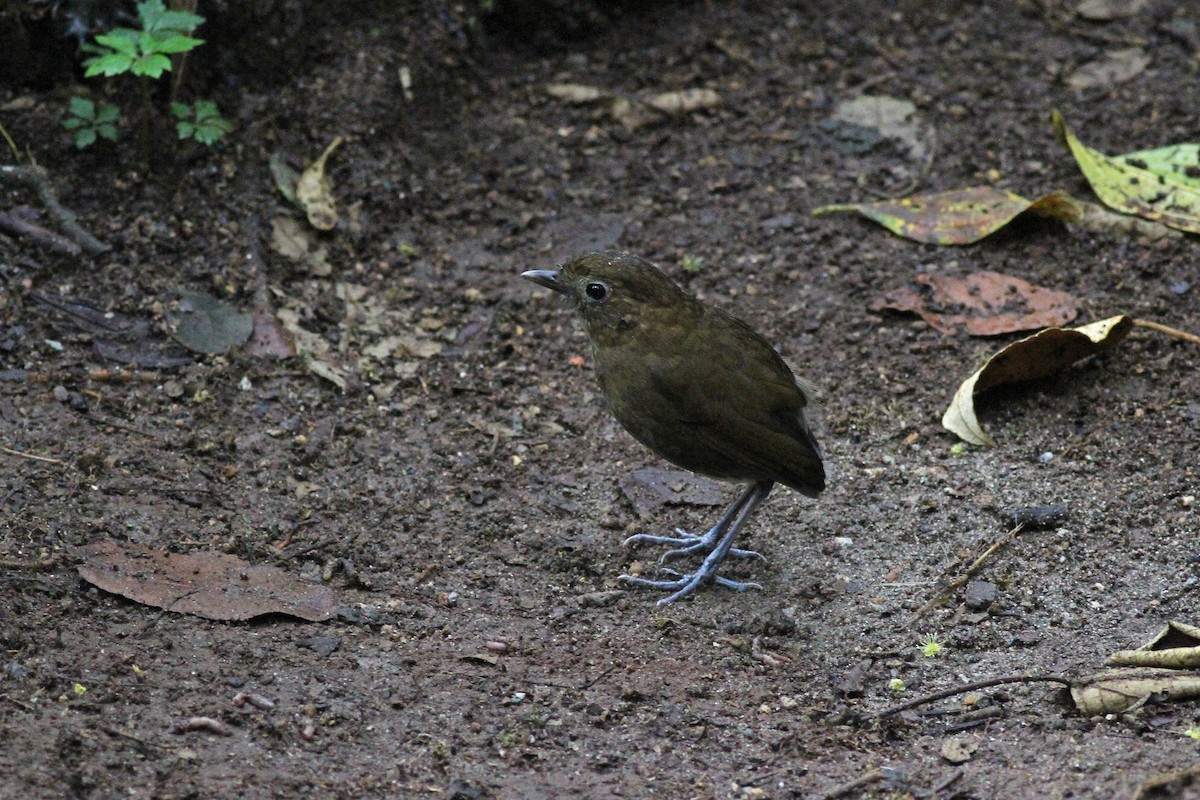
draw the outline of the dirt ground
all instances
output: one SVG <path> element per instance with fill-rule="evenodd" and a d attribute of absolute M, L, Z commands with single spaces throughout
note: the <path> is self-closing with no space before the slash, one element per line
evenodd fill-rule
<path fill-rule="evenodd" d="M 1200 283 L 1194 238 L 1158 239 L 1030 220 L 970 248 L 915 245 L 854 216 L 811 217 L 814 206 L 991 182 L 1029 197 L 1057 189 L 1092 196 L 1048 122 L 1055 107 L 1087 143 L 1110 154 L 1198 139 L 1200 16 L 1191 5 L 1154 0 L 1128 18 L 1090 23 L 1056 0 L 997 3 L 847 2 L 625 4 L 577 17 L 584 4 L 556 3 L 553 19 L 499 5 L 490 15 L 441 4 L 200 3 L 210 22 L 189 79 L 196 94 L 214 97 L 238 127 L 218 148 L 142 151 L 133 137 L 78 153 L 58 123 L 74 83 L 52 62 L 1 88 L 0 123 L 49 172 L 62 199 L 111 250 L 95 258 L 60 255 L 27 238 L 0 234 L 0 644 L 0 796 L 7 798 L 401 797 L 406 798 L 1128 798 L 1150 779 L 1200 763 L 1196 702 L 1155 703 L 1114 719 L 1082 719 L 1055 684 L 999 685 L 868 723 L 860 718 L 916 696 L 995 676 L 1095 673 L 1111 651 L 1139 646 L 1169 619 L 1200 623 L 1197 453 L 1200 449 L 1200 347 L 1139 328 L 1111 352 L 1055 377 L 993 397 L 982 418 L 1000 445 L 957 453 L 939 418 L 959 381 L 1011 337 L 949 337 L 910 317 L 869 311 L 870 302 L 921 273 L 1003 272 L 1078 296 L 1081 323 L 1121 313 L 1195 331 Z M 741 595 L 714 587 L 665 608 L 653 592 L 620 590 L 619 573 L 653 570 L 654 551 L 622 548 L 628 533 L 703 528 L 737 488 L 676 476 L 668 486 L 697 492 L 696 502 L 632 502 L 636 470 L 669 467 L 625 434 L 603 409 L 580 325 L 560 303 L 516 275 L 609 246 L 645 255 L 705 299 L 753 323 L 825 396 L 818 427 L 831 484 L 816 502 L 780 488 L 758 514 L 743 542 L 767 558 L 728 569 L 764 587 Z M 342 612 L 323 624 L 274 615 L 239 624 L 162 611 L 98 590 L 78 576 L 85 546 L 105 539 L 182 552 L 220 551 L 332 587 Z M 182 288 L 290 318 L 325 344 L 320 359 L 347 378 L 342 390 L 295 359 L 195 355 L 170 343 L 167 318 Z M 272 234 L 277 219 L 303 219 L 276 189 L 267 162 L 277 152 L 301 168 L 339 135 L 347 139 L 328 164 L 342 222 L 321 238 L 326 267 L 278 252 Z M 921 157 L 890 141 L 858 143 L 827 121 L 838 103 L 865 93 L 911 99 L 928 125 Z M 632 98 L 693 87 L 716 90 L 719 106 L 628 128 L 602 103 L 572 104 L 543 91 L 551 83 L 581 83 Z M 974 584 L 914 624 L 910 617 L 1011 527 L 1008 510 L 1053 503 L 1068 507 L 1055 524 L 1022 532 L 987 559 Z M 1137 46 L 1151 59 L 1132 80 L 1076 91 L 1064 78 L 1105 53 Z M 120 342 L 153 356 L 139 366 L 116 362 L 104 314 L 145 324 Z M 40 203 L 29 191 L 5 185 L 0 211 Z M 1200 788 L 1181 778 L 1147 797 L 1200 797 Z M 228 735 L 177 727 L 194 715 L 219 719 Z M 265 707 L 231 705 L 239 691 L 270 699 Z M 925 658 L 919 644 L 932 634 L 944 652 Z"/>

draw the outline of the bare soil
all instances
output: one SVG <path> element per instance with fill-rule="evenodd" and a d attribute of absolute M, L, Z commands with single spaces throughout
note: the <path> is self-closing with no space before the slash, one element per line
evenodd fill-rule
<path fill-rule="evenodd" d="M 197 96 L 213 96 L 238 127 L 219 148 L 141 151 L 136 137 L 77 153 L 58 122 L 73 85 L 60 69 L 2 88 L 0 122 L 111 251 L 93 259 L 56 254 L 28 238 L 0 235 L 0 587 L 0 797 L 13 798 L 403 797 L 408 798 L 818 798 L 863 777 L 844 797 L 1125 798 L 1150 778 L 1197 764 L 1196 703 L 1153 703 L 1123 718 L 1084 720 L 1053 684 L 998 686 L 867 724 L 856 719 L 920 694 L 994 676 L 1096 672 L 1109 652 L 1139 645 L 1171 618 L 1200 623 L 1197 454 L 1200 450 L 1200 348 L 1138 328 L 1121 346 L 1056 378 L 999 394 L 983 409 L 999 447 L 955 453 L 939 418 L 959 381 L 1006 340 L 946 336 L 909 317 L 869 312 L 872 300 L 923 272 L 1002 271 L 1082 298 L 1082 323 L 1120 313 L 1195 330 L 1200 277 L 1193 238 L 1153 240 L 1028 220 L 971 248 L 917 246 L 855 217 L 811 217 L 818 205 L 992 182 L 1030 197 L 1056 189 L 1090 193 L 1048 122 L 1055 107 L 1092 147 L 1115 153 L 1197 139 L 1197 9 L 1165 1 L 1108 24 L 1080 21 L 1067 3 L 862 2 L 632 4 L 541 19 L 504 8 L 473 22 L 461 7 L 425 4 L 200 3 L 210 26 L 189 78 Z M 703 528 L 720 510 L 709 501 L 635 506 L 621 488 L 639 468 L 667 468 L 610 419 L 590 372 L 587 342 L 568 310 L 516 275 L 601 246 L 635 251 L 763 332 L 825 395 L 819 430 L 832 481 L 815 503 L 781 488 L 760 511 L 743 543 L 767 557 L 729 570 L 764 587 L 741 595 L 714 587 L 666 608 L 654 592 L 620 591 L 617 574 L 653 568 L 654 551 L 622 548 L 629 533 Z M 219 550 L 334 587 L 344 613 L 319 625 L 279 616 L 232 624 L 153 609 L 95 589 L 77 575 L 82 546 L 107 538 L 182 552 Z M 324 359 L 350 376 L 344 392 L 295 360 L 172 353 L 166 316 L 181 289 L 209 291 L 246 310 L 265 300 L 329 344 Z M 278 151 L 302 167 L 338 135 L 348 139 L 329 161 L 342 224 L 321 238 L 332 271 L 318 275 L 271 248 L 273 220 L 299 214 L 275 189 L 267 162 Z M 826 123 L 836 104 L 865 92 L 911 99 L 937 132 L 925 161 L 888 142 L 857 148 Z M 571 105 L 542 91 L 553 82 L 588 84 L 630 96 L 704 86 L 720 93 L 720 106 L 628 130 L 601 105 Z M 998 590 L 967 607 L 963 590 L 914 625 L 909 618 L 1011 526 L 1008 509 L 1064 502 L 1066 517 L 1003 545 L 976 576 Z M 1143 47 L 1152 63 L 1127 83 L 1074 92 L 1062 80 L 1079 65 L 1122 47 Z M 133 343 L 157 357 L 137 367 L 102 358 L 104 312 L 149 323 Z M 230 730 L 176 732 L 180 719 L 212 716 Z M 6 185 L 0 210 L 38 203 L 30 192 Z M 263 695 L 274 707 L 230 706 L 239 691 Z M 957 764 L 941 753 L 955 736 L 973 753 Z M 1152 796 L 1200 797 L 1183 779 Z M 920 653 L 929 634 L 945 647 L 934 659 Z M 89 324 L 68 301 L 102 312 Z"/>

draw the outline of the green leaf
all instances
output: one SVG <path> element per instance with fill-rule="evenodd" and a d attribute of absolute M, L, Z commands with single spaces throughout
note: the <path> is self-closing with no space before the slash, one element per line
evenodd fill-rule
<path fill-rule="evenodd" d="M 189 33 L 205 21 L 204 17 L 186 12 L 176 11 L 168 11 L 156 20 L 147 30 L 160 31 L 177 31 Z"/>
<path fill-rule="evenodd" d="M 129 72 L 134 63 L 134 58 L 122 53 L 115 53 L 105 56 L 84 61 L 86 68 L 85 77 L 92 77 L 99 75 L 110 77 Z"/>
<path fill-rule="evenodd" d="M 95 118 L 95 106 L 92 100 L 79 96 L 72 96 L 69 101 L 69 110 L 72 115 L 83 120 L 91 120 Z"/>
<path fill-rule="evenodd" d="M 177 123 L 177 132 L 180 140 L 185 140 L 191 138 L 196 129 L 194 123 L 188 120 L 182 120 Z"/>
<path fill-rule="evenodd" d="M 1158 174 L 1146 168 L 1145 154 L 1129 163 L 1128 157 L 1110 157 L 1086 146 L 1070 131 L 1058 110 L 1052 112 L 1052 123 L 1057 137 L 1069 149 L 1092 188 L 1103 203 L 1118 212 L 1136 215 L 1189 233 L 1200 233 L 1200 189 L 1195 184 L 1180 180 L 1177 172 L 1170 175 Z M 1183 153 L 1186 161 L 1187 149 Z"/>
<path fill-rule="evenodd" d="M 1162 177 L 1166 180 L 1200 190 L 1200 144 L 1190 144 L 1179 144 L 1147 150 L 1143 150 L 1114 157 L 1115 160 L 1132 167 L 1142 169 Z"/>
<path fill-rule="evenodd" d="M 115 31 L 108 34 L 103 34 L 96 36 L 96 41 L 100 44 L 110 49 L 115 52 L 134 57 L 138 55 L 138 43 L 137 39 L 122 35 Z"/>
<path fill-rule="evenodd" d="M 199 123 L 214 119 L 221 120 L 219 109 L 213 101 L 205 100 L 197 100 L 194 105 L 195 112 L 195 117 Z"/>
<path fill-rule="evenodd" d="M 96 130 L 100 137 L 113 142 L 117 141 L 118 137 L 118 131 L 114 124 L 100 124 L 96 126 Z"/>
<path fill-rule="evenodd" d="M 131 72 L 135 75 L 144 75 L 156 79 L 160 77 L 164 72 L 171 70 L 171 66 L 170 59 L 161 54 L 155 53 L 147 56 L 134 62 Z"/>
<path fill-rule="evenodd" d="M 164 53 L 172 53 L 187 52 L 204 43 L 204 40 L 197 39 L 189 37 L 176 33 L 172 33 L 171 35 L 156 39 L 153 48 L 155 52 Z"/>
<path fill-rule="evenodd" d="M 74 135 L 74 140 L 75 144 L 78 149 L 83 149 L 88 147 L 95 143 L 97 136 L 96 131 L 90 127 L 86 127 L 76 131 Z"/>
<path fill-rule="evenodd" d="M 64 128 L 68 130 L 75 130 L 86 125 L 90 125 L 88 121 L 72 116 L 68 116 L 63 119 L 61 123 Z"/>
<path fill-rule="evenodd" d="M 120 117 L 120 109 L 115 105 L 108 103 L 102 103 L 95 117 L 95 122 L 100 125 L 115 123 Z"/>
<path fill-rule="evenodd" d="M 153 27 L 167 12 L 166 8 L 162 0 L 145 0 L 145 2 L 136 4 L 139 17 L 145 30 L 151 30 Z"/>
<path fill-rule="evenodd" d="M 192 108 L 186 104 L 177 101 L 169 103 L 171 112 L 176 118 L 181 120 L 186 119 L 190 119 L 193 115 Z"/>

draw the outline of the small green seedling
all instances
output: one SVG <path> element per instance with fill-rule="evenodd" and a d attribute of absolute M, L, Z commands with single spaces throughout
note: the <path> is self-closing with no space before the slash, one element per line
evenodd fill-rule
<path fill-rule="evenodd" d="M 89 147 L 100 138 L 115 142 L 118 137 L 116 124 L 120 117 L 120 111 L 115 105 L 102 102 L 98 107 L 91 99 L 75 96 L 70 99 L 68 114 L 62 121 L 63 127 L 72 132 L 73 139 L 76 147 L 82 149 Z"/>
<path fill-rule="evenodd" d="M 931 634 L 925 637 L 920 643 L 922 655 L 928 658 L 933 658 L 939 656 L 944 650 L 944 646 L 936 636 Z"/>
<path fill-rule="evenodd" d="M 115 28 L 108 33 L 96 36 L 96 44 L 83 44 L 83 50 L 96 55 L 84 61 L 86 69 L 85 77 L 103 76 L 110 77 L 126 73 L 156 79 L 171 68 L 170 54 L 188 52 L 204 42 L 189 35 L 203 22 L 205 18 L 187 12 L 167 10 L 161 0 L 147 0 L 136 7 L 143 29 Z"/>
<path fill-rule="evenodd" d="M 128 75 L 153 81 L 172 70 L 171 55 L 186 54 L 205 42 L 191 35 L 204 21 L 203 17 L 189 12 L 168 10 L 162 0 L 146 0 L 136 5 L 141 29 L 119 27 L 96 36 L 94 43 L 85 43 L 81 48 L 91 56 L 84 60 L 85 77 L 114 77 Z M 70 114 L 62 124 L 73 132 L 75 144 L 80 148 L 88 147 L 100 137 L 115 141 L 118 134 L 116 123 L 120 116 L 115 106 L 103 103 L 97 111 L 86 98 L 73 97 L 70 102 Z M 214 102 L 202 100 L 190 105 L 171 102 L 171 111 L 177 120 L 176 127 L 180 140 L 194 139 L 210 146 L 232 129 L 232 124 L 222 118 Z M 150 107 L 149 85 L 143 82 L 141 94 L 143 106 Z M 91 116 L 87 116 L 87 107 L 92 107 Z"/>
<path fill-rule="evenodd" d="M 704 262 L 703 257 L 692 255 L 684 255 L 682 262 L 682 267 L 685 273 L 692 274 L 698 273 L 702 270 Z"/>
<path fill-rule="evenodd" d="M 212 145 L 226 133 L 232 130 L 232 124 L 221 116 L 215 103 L 205 100 L 198 100 L 191 106 L 178 102 L 171 103 L 170 109 L 177 120 L 176 124 L 179 140 L 185 140 L 192 138 L 206 145 Z"/>

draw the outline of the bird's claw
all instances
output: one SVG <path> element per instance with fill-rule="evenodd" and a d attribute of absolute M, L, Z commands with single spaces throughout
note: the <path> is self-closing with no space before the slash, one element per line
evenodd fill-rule
<path fill-rule="evenodd" d="M 631 575 L 620 575 L 618 581 L 636 586 L 674 592 L 669 596 L 659 600 L 656 605 L 666 605 L 690 595 L 707 582 L 711 582 L 739 592 L 755 589 L 761 590 L 763 587 L 759 583 L 738 581 L 711 574 L 711 571 L 702 568 L 695 572 L 682 575 L 674 570 L 666 569 L 662 571 L 678 577 L 673 580 L 654 580 Z"/>
<path fill-rule="evenodd" d="M 660 566 L 672 560 L 697 553 L 709 553 L 715 545 L 718 537 L 712 535 L 712 531 L 703 536 L 692 534 L 680 528 L 675 528 L 676 537 L 647 534 L 635 534 L 625 539 L 621 544 L 626 547 L 643 543 L 677 545 L 674 549 L 668 550 L 660 556 L 657 562 Z M 756 551 L 735 548 L 731 548 L 728 553 L 729 557 L 766 560 L 762 554 Z"/>

